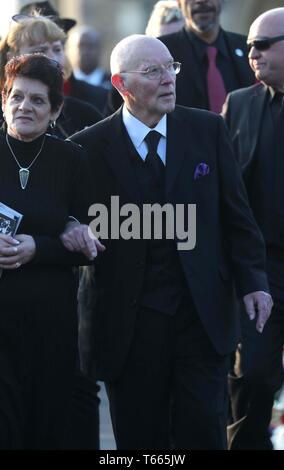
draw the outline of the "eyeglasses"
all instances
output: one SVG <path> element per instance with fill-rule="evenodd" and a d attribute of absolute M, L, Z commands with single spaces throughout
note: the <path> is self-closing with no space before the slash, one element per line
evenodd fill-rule
<path fill-rule="evenodd" d="M 256 39 L 247 43 L 247 44 L 249 51 L 253 48 L 251 47 L 255 47 L 257 50 L 262 51 L 268 50 L 271 46 L 273 44 L 280 41 L 284 40 L 284 35 L 279 35 L 281 36 L 269 37 L 268 37 L 260 39 Z"/>
<path fill-rule="evenodd" d="M 120 73 L 138 73 L 142 74 L 146 77 L 151 80 L 156 80 L 161 79 L 162 75 L 165 70 L 171 74 L 172 75 L 177 75 L 180 71 L 181 67 L 181 63 L 179 62 L 172 62 L 166 65 L 156 66 L 151 66 L 144 70 L 126 71 Z"/>

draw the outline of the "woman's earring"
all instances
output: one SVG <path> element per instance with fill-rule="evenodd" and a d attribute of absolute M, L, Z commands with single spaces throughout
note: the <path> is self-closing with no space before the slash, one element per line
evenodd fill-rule
<path fill-rule="evenodd" d="M 56 126 L 56 121 L 55 120 L 53 121 L 49 121 L 49 125 L 53 130 Z"/>

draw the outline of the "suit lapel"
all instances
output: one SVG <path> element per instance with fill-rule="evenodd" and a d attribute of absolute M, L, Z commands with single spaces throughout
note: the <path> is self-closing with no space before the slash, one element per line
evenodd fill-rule
<path fill-rule="evenodd" d="M 189 39 L 185 27 L 180 31 L 180 35 L 178 43 L 179 52 L 178 53 L 182 64 L 181 73 L 187 78 L 183 80 L 183 85 L 188 82 L 188 87 L 194 85 L 196 89 L 203 97 L 204 93 L 203 84 L 203 80 L 201 72 L 200 67 L 195 58 L 192 45 Z M 179 80 L 179 77 L 176 78 Z M 194 91 L 191 92 L 194 93 Z"/>
<path fill-rule="evenodd" d="M 110 127 L 108 132 L 108 136 L 105 142 L 105 157 L 115 176 L 127 195 L 128 195 L 129 201 L 139 205 L 142 203 L 142 197 L 139 191 L 139 187 L 136 175 L 133 166 L 130 161 L 128 149 L 126 145 L 125 146 L 126 140 L 124 133 L 126 132 L 122 119 L 122 107 L 110 118 Z"/>
<path fill-rule="evenodd" d="M 187 140 L 191 138 L 189 134 L 190 134 L 190 128 L 185 130 L 183 124 L 183 120 L 178 114 L 177 110 L 172 113 L 168 115 L 167 124 L 167 137 L 166 160 L 166 194 L 169 194 L 174 185 L 178 174 L 181 169 L 182 164 L 185 156 L 185 151 Z M 185 131 L 186 133 L 187 138 L 185 138 Z"/>
<path fill-rule="evenodd" d="M 262 117 L 265 104 L 266 94 L 266 90 L 264 86 L 259 86 L 255 91 L 251 98 L 248 108 L 249 108 L 248 119 L 248 123 L 247 123 L 249 131 L 248 132 L 249 139 L 247 140 L 250 142 L 249 159 L 250 162 L 254 154 L 259 135 L 261 122 Z"/>
<path fill-rule="evenodd" d="M 124 127 L 120 108 L 115 114 L 110 117 L 108 135 L 105 140 L 104 155 L 116 178 L 128 196 L 130 202 L 140 205 L 144 202 L 139 190 L 139 186 L 135 171 L 129 161 L 128 151 L 125 145 Z M 172 189 L 182 166 L 184 160 L 188 141 L 194 142 L 194 138 L 190 126 L 184 127 L 184 120 L 176 110 L 168 115 L 167 124 L 166 170 L 166 190 L 167 196 Z M 194 172 L 194 160 L 192 160 L 192 176 Z"/>
<path fill-rule="evenodd" d="M 248 52 L 247 48 L 244 42 L 243 46 L 240 42 L 240 38 L 235 38 L 232 34 L 228 33 L 223 30 L 225 43 L 226 43 L 235 72 L 239 82 L 239 87 L 244 87 L 254 84 L 254 76 L 248 64 L 248 58 L 247 60 Z M 242 51 L 243 55 L 241 57 L 240 55 Z"/>

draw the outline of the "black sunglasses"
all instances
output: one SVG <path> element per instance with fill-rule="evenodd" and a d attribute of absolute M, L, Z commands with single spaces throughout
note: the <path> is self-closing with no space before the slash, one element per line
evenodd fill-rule
<path fill-rule="evenodd" d="M 284 35 L 279 35 L 281 36 L 269 37 L 260 39 L 256 39 L 247 43 L 248 49 L 250 51 L 252 47 L 255 47 L 257 50 L 262 51 L 268 50 L 271 46 L 273 44 L 282 40 L 284 40 Z"/>

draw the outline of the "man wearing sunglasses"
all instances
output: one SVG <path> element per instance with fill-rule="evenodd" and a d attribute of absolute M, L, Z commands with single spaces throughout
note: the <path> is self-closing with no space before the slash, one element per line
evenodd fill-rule
<path fill-rule="evenodd" d="M 242 170 L 253 212 L 265 239 L 267 250 L 267 272 L 274 304 L 272 314 L 262 334 L 255 333 L 243 315 L 243 338 L 241 348 L 237 353 L 238 365 L 230 378 L 231 394 L 234 422 L 229 428 L 229 436 L 232 449 L 272 449 L 268 430 L 275 392 L 281 387 L 283 380 L 282 354 L 284 341 L 284 100 L 284 8 L 277 8 L 266 12 L 257 18 L 251 26 L 247 42 L 249 50 L 249 61 L 256 78 L 260 83 L 246 89 L 235 91 L 228 96 L 223 111 L 225 119 L 230 131 Z"/>
<path fill-rule="evenodd" d="M 184 28 L 177 32 L 160 38 L 169 49 L 174 58 L 183 64 L 180 75 L 177 79 L 177 103 L 186 106 L 208 109 L 215 112 L 220 112 L 228 92 L 242 87 L 246 87 L 254 83 L 254 77 L 247 60 L 246 38 L 242 35 L 224 31 L 220 25 L 220 16 L 224 0 L 177 0 L 187 23 Z"/>

